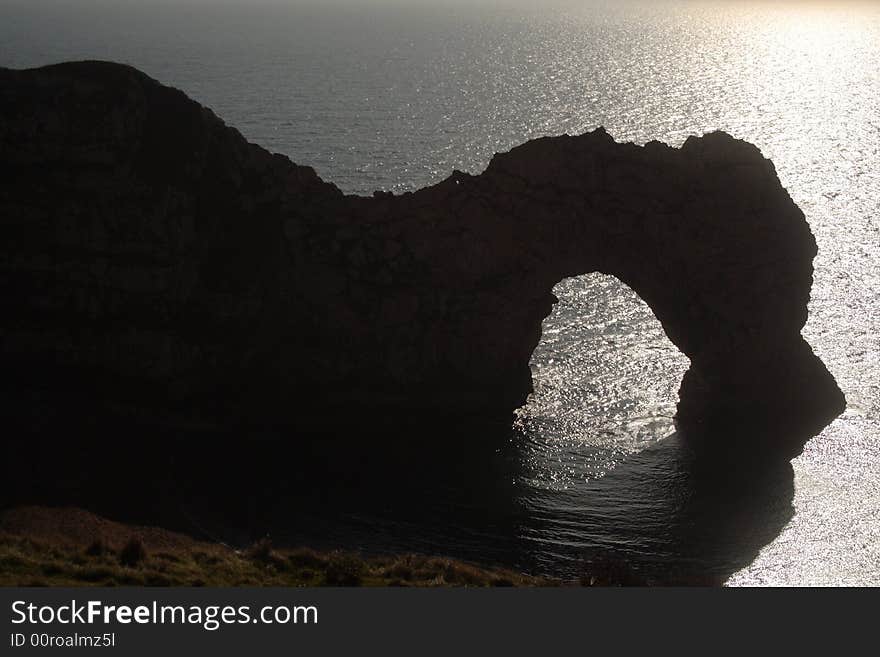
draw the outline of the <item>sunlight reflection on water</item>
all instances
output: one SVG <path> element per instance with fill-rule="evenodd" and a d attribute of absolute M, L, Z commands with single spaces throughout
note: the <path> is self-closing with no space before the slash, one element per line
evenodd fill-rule
<path fill-rule="evenodd" d="M 535 391 L 527 405 L 519 411 L 516 426 L 526 437 L 531 486 L 568 489 L 579 482 L 602 476 L 628 455 L 641 450 L 672 432 L 678 384 L 688 365 L 688 359 L 671 344 L 646 304 L 630 289 L 611 276 L 593 274 L 565 280 L 553 290 L 560 300 L 551 316 L 545 320 L 542 339 L 532 358 Z"/>
<path fill-rule="evenodd" d="M 688 136 L 720 128 L 756 144 L 776 165 L 781 181 L 806 215 L 820 245 L 806 336 L 845 392 L 851 408 L 809 444 L 794 464 L 794 516 L 752 563 L 730 578 L 733 584 L 880 584 L 880 229 L 880 9 L 876 5 L 830 4 L 665 3 L 563 12 L 524 9 L 515 11 L 411 9 L 391 13 L 221 9 L 163 14 L 149 11 L 132 21 L 134 8 L 106 10 L 98 22 L 83 3 L 68 17 L 39 12 L 36 2 L 0 20 L 0 65 L 21 67 L 80 57 L 128 61 L 206 103 L 252 140 L 310 166 L 348 192 L 404 191 L 438 181 L 454 169 L 479 172 L 494 153 L 541 134 L 577 133 L 602 124 L 620 141 L 662 140 L 677 146 Z M 536 394 L 519 418 L 514 440 L 526 467 L 517 490 L 534 523 L 524 522 L 520 539 L 550 571 L 564 570 L 580 544 L 657 553 L 667 551 L 665 526 L 667 460 L 640 470 L 638 455 L 670 433 L 676 391 L 687 361 L 669 344 L 647 307 L 616 280 L 596 275 L 563 282 L 559 287 L 560 306 L 544 326 L 544 339 L 533 359 Z M 600 518 L 621 504 L 645 530 L 623 536 L 603 534 Z M 633 466 L 621 489 L 596 491 L 596 481 Z M 657 486 L 658 496 L 639 498 L 641 488 Z"/>

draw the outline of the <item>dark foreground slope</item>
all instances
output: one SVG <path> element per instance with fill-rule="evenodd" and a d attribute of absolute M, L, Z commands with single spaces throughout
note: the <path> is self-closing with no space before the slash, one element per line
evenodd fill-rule
<path fill-rule="evenodd" d="M 30 506 L 7 510 L 0 515 L 0 586 L 387 586 L 538 586 L 559 585 L 558 581 L 524 575 L 515 571 L 481 567 L 449 558 L 406 554 L 391 556 L 365 556 L 354 552 L 318 551 L 307 548 L 276 548 L 266 539 L 246 549 L 236 550 L 221 544 L 198 541 L 185 535 L 157 528 L 120 524 L 76 508 L 51 508 Z M 626 573 L 604 572 L 584 577 L 581 583 L 586 585 L 638 583 L 627 579 Z"/>
<path fill-rule="evenodd" d="M 692 361 L 679 393 L 678 420 L 684 427 L 765 418 L 819 428 L 843 410 L 844 400 L 833 379 L 799 334 L 806 319 L 816 245 L 803 215 L 781 186 L 772 165 L 755 147 L 719 132 L 688 140 L 679 150 L 653 141 L 644 147 L 617 143 L 601 129 L 588 134 L 538 139 L 495 157 L 481 176 L 456 173 L 433 187 L 401 196 L 347 197 L 310 170 L 247 142 L 208 110 L 130 67 L 85 61 L 26 71 L 0 70 L 0 288 L 3 301 L 0 360 L 15 422 L 32 430 L 88 420 L 98 432 L 105 417 L 170 425 L 318 425 L 406 416 L 508 417 L 531 390 L 529 359 L 553 303 L 552 286 L 565 277 L 601 270 L 623 280 L 649 304 L 670 338 Z"/>

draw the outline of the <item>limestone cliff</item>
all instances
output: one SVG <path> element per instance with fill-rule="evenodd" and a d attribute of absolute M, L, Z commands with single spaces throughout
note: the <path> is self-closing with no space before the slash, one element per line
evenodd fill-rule
<path fill-rule="evenodd" d="M 529 359 L 554 300 L 551 288 L 563 278 L 598 270 L 616 276 L 643 297 L 691 365 L 681 387 L 677 418 L 684 424 L 744 417 L 802 417 L 819 426 L 841 411 L 845 401 L 830 375 L 800 335 L 807 313 L 816 245 L 807 223 L 758 148 L 719 132 L 689 139 L 679 150 L 654 141 L 645 146 L 616 143 L 602 128 L 588 134 L 537 139 L 496 157 L 478 177 L 456 172 L 436 186 L 401 195 L 347 196 L 306 168 L 247 142 L 206 108 L 128 66 L 87 61 L 24 71 L 0 70 L 0 288 L 3 299 L 0 361 L 20 404 L 64 416 L 64 399 L 88 399 L 87 415 L 117 411 L 155 420 L 293 424 L 387 414 L 508 416 L 531 392 Z"/>

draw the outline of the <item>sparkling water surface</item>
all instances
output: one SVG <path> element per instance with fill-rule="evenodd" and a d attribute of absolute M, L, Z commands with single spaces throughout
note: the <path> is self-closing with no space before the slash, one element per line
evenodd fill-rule
<path fill-rule="evenodd" d="M 394 506 L 332 500 L 313 523 L 305 533 L 287 532 L 292 540 L 322 540 L 372 549 L 413 549 L 495 560 L 539 572 L 574 578 L 597 553 L 631 561 L 717 572 L 731 584 L 880 584 L 880 63 L 880 8 L 877 4 L 772 2 L 536 3 L 431 4 L 431 8 L 369 2 L 342 5 L 212 2 L 0 1 L 0 66 L 28 67 L 72 59 L 106 59 L 131 63 L 210 107 L 249 139 L 311 167 L 347 192 L 406 191 L 442 180 L 454 169 L 479 173 L 493 154 L 539 135 L 581 132 L 602 125 L 619 141 L 661 140 L 679 146 L 688 135 L 719 129 L 754 143 L 774 162 L 783 185 L 805 213 L 819 245 L 806 337 L 848 396 L 848 411 L 807 444 L 802 455 L 774 481 L 750 484 L 736 500 L 702 499 L 687 466 L 687 451 L 671 426 L 678 383 L 687 366 L 645 304 L 618 280 L 596 274 L 563 281 L 555 290 L 560 302 L 544 326 L 544 336 L 532 360 L 536 391 L 497 457 L 503 464 L 417 494 L 420 512 L 407 515 Z"/>

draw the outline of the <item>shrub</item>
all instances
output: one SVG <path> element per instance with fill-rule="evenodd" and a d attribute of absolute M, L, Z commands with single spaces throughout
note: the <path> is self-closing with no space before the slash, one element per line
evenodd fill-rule
<path fill-rule="evenodd" d="M 129 567 L 135 567 L 146 559 L 147 554 L 144 546 L 140 539 L 132 537 L 125 545 L 120 552 L 119 557 L 119 561 L 121 565 Z"/>

